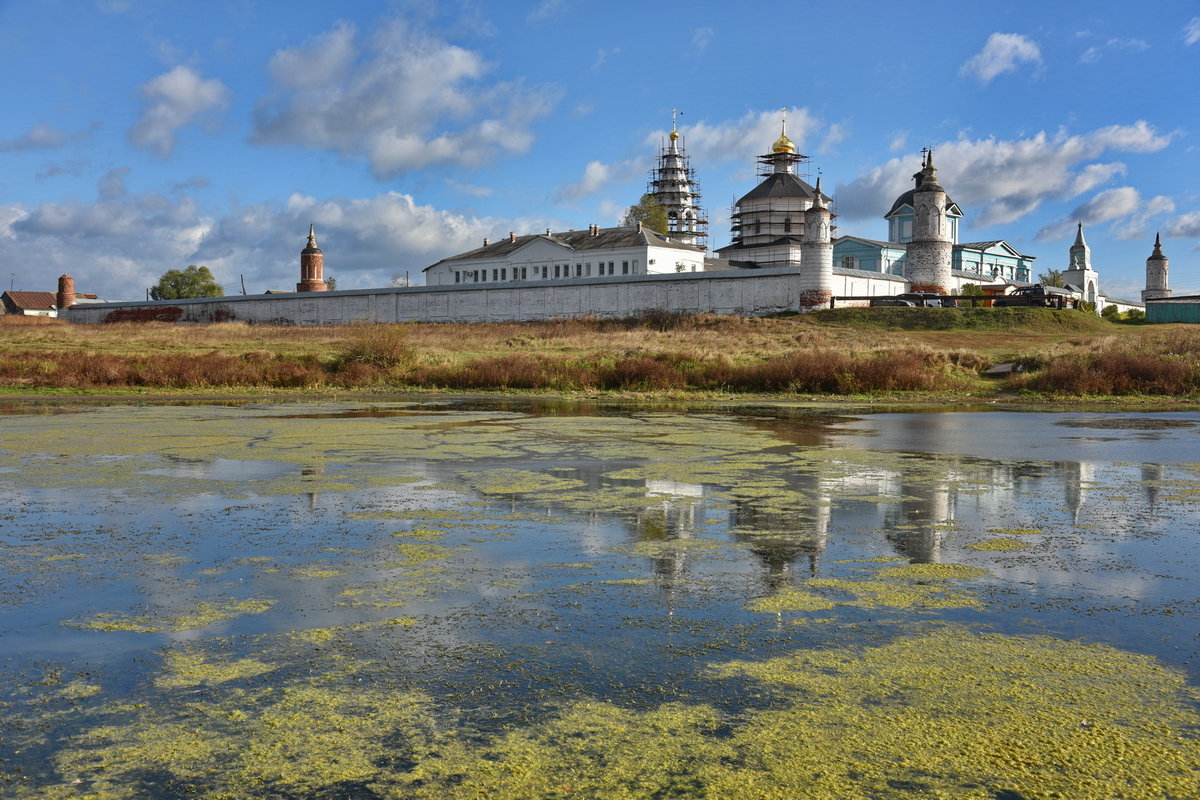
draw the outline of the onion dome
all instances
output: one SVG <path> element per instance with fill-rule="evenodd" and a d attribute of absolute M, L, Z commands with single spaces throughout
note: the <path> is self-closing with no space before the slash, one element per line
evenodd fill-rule
<path fill-rule="evenodd" d="M 773 153 L 785 153 L 792 154 L 796 153 L 796 145 L 786 136 L 786 117 L 782 124 L 781 136 L 773 143 L 772 150 Z"/>

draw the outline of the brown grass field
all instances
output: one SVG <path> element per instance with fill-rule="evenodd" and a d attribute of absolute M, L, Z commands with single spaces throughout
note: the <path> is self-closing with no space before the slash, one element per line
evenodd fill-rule
<path fill-rule="evenodd" d="M 87 391 L 110 394 L 156 392 L 332 391 L 495 390 L 534 392 L 600 392 L 965 397 L 1134 397 L 1200 399 L 1200 326 L 1120 325 L 1077 312 L 1014 308 L 1010 309 L 849 309 L 780 318 L 748 318 L 702 315 L 679 317 L 654 313 L 632 320 L 566 320 L 532 323 L 363 325 L 335 327 L 280 327 L 227 323 L 205 326 L 148 323 L 78 326 L 55 320 L 0 316 L 0 390 L 10 395 Z M 1024 370 L 1000 381 L 980 375 L 992 364 L 1018 361 Z"/>

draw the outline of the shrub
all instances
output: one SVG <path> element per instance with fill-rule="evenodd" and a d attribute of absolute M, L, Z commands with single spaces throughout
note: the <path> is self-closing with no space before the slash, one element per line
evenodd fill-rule
<path fill-rule="evenodd" d="M 404 325 L 391 324 L 359 323 L 350 326 L 344 350 L 339 355 L 338 359 L 342 364 L 355 362 L 387 369 L 411 363 L 414 355 L 408 343 L 407 330 Z"/>

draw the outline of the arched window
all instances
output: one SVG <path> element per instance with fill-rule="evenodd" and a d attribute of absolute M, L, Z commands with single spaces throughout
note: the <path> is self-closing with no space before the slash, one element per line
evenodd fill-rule
<path fill-rule="evenodd" d="M 790 233 L 792 229 L 792 224 L 790 218 L 785 218 L 784 223 L 784 233 Z"/>

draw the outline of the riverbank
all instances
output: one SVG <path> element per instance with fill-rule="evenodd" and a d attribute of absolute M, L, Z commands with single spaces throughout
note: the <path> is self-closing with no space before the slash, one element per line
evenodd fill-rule
<path fill-rule="evenodd" d="M 244 325 L 181 326 L 162 323 L 88 326 L 5 318 L 0 323 L 0 393 L 6 396 L 78 393 L 107 395 L 288 394 L 439 392 L 541 392 L 579 396 L 834 398 L 907 402 L 1034 402 L 1061 397 L 1120 398 L 1122 403 L 1196 401 L 1200 396 L 1200 326 L 1122 326 L 1076 312 L 1015 309 L 846 309 L 785 318 L 650 315 L 630 320 L 564 320 L 538 323 L 370 325 L 307 328 Z M 998 379 L 984 376 L 988 368 L 1001 362 L 1016 365 L 1011 374 Z"/>

